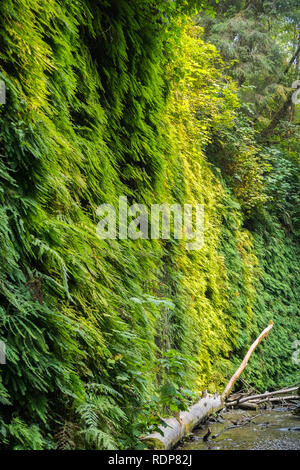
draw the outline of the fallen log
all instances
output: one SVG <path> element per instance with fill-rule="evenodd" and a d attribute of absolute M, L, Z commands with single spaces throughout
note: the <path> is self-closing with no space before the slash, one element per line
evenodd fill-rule
<path fill-rule="evenodd" d="M 274 397 L 263 399 L 256 402 L 257 404 L 269 402 L 277 402 L 279 403 L 284 401 L 299 400 L 299 398 L 295 395 L 289 395 L 291 396 Z"/>
<path fill-rule="evenodd" d="M 268 326 L 259 336 L 253 344 L 252 344 L 244 358 L 241 364 L 229 381 L 222 395 L 222 399 L 224 400 L 227 398 L 231 391 L 235 383 L 247 365 L 251 356 L 256 348 L 265 337 L 267 337 L 274 324 L 271 320 Z"/>
<path fill-rule="evenodd" d="M 258 409 L 258 405 L 259 404 L 250 402 L 248 403 L 248 402 L 246 403 L 238 404 L 237 407 L 245 410 L 256 410 Z"/>
<path fill-rule="evenodd" d="M 163 434 L 155 432 L 143 438 L 142 441 L 151 449 L 157 449 L 168 450 L 175 446 L 185 435 L 193 430 L 201 421 L 212 413 L 218 411 L 223 408 L 223 402 L 220 396 L 207 395 L 207 397 L 201 399 L 194 405 L 189 408 L 189 410 L 180 412 L 179 418 L 171 417 L 164 420 L 166 426 L 161 426 L 159 427 Z"/>
<path fill-rule="evenodd" d="M 226 408 L 227 407 L 232 406 L 246 402 L 262 398 L 272 397 L 276 395 L 281 395 L 285 393 L 290 393 L 298 390 L 298 386 L 294 386 L 296 387 L 292 387 L 271 392 L 266 392 L 262 394 L 253 395 L 241 398 L 236 399 L 225 403 Z"/>
<path fill-rule="evenodd" d="M 250 347 L 243 361 L 238 369 L 228 383 L 221 397 L 218 395 L 216 396 L 208 395 L 204 398 L 201 398 L 196 404 L 192 406 L 186 411 L 180 412 L 179 418 L 171 417 L 164 420 L 165 426 L 158 426 L 161 432 L 155 432 L 140 439 L 149 447 L 147 448 L 167 450 L 175 446 L 185 435 L 193 430 L 201 421 L 212 413 L 221 410 L 224 406 L 224 401 L 228 396 L 234 384 L 246 366 L 252 354 L 262 339 L 268 336 L 269 332 L 273 326 L 273 322 L 270 322 L 268 326 Z"/>

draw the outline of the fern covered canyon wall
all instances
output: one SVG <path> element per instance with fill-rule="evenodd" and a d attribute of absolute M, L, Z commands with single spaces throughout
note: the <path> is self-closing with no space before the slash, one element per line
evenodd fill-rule
<path fill-rule="evenodd" d="M 0 4 L 0 78 L 6 89 L 6 99 L 0 106 L 0 340 L 5 346 L 6 363 L 0 365 L 0 449 L 143 449 L 140 436 L 157 428 L 162 417 L 175 414 L 197 399 L 200 390 L 221 391 L 241 361 L 247 349 L 271 319 L 275 323 L 269 339 L 259 347 L 242 376 L 244 381 L 261 391 L 297 382 L 297 361 L 292 360 L 294 342 L 300 339 L 299 310 L 299 116 L 298 106 L 291 101 L 292 84 L 299 76 L 299 56 L 293 57 L 299 45 L 299 12 L 295 1 L 282 2 L 126 0 L 3 0 Z M 198 250 L 187 250 L 183 239 L 100 239 L 96 233 L 98 205 L 106 203 L 118 206 L 120 196 L 126 196 L 129 204 L 204 204 L 204 246 Z"/>

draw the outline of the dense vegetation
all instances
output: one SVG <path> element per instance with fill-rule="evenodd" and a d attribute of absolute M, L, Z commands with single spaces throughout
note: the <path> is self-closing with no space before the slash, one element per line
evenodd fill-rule
<path fill-rule="evenodd" d="M 252 341 L 271 319 L 276 323 L 267 341 L 261 345 L 242 377 L 259 390 L 297 382 L 297 367 L 292 361 L 292 342 L 300 338 L 299 313 L 299 136 L 297 129 L 298 109 L 291 101 L 292 83 L 299 77 L 299 13 L 296 1 L 225 1 L 105 0 L 7 0 L 0 3 L 0 78 L 6 84 L 6 103 L 0 106 L 0 338 L 6 345 L 6 364 L 0 366 L 0 448 L 5 449 L 78 449 L 143 448 L 138 436 L 156 427 L 162 415 L 179 412 L 203 389 L 221 390 Z M 176 203 L 205 204 L 205 244 L 201 250 L 187 251 L 183 240 L 100 240 L 96 233 L 96 208 L 102 203 L 117 204 L 119 196 L 126 195 L 129 203 Z"/>

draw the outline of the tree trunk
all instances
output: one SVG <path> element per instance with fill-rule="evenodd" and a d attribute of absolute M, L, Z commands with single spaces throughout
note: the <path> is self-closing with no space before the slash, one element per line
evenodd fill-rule
<path fill-rule="evenodd" d="M 264 139 L 275 129 L 282 118 L 288 113 L 289 107 L 292 102 L 292 97 L 295 91 L 294 89 L 293 91 L 289 92 L 288 96 L 286 100 L 282 106 L 275 114 L 269 125 L 264 129 L 260 135 L 261 138 Z"/>
<path fill-rule="evenodd" d="M 268 326 L 259 336 L 249 349 L 241 364 L 235 373 L 231 378 L 226 387 L 221 397 L 225 400 L 227 398 L 231 391 L 236 381 L 239 377 L 247 365 L 250 358 L 257 346 L 259 345 L 263 338 L 267 337 L 274 324 L 273 324 L 272 320 Z"/>

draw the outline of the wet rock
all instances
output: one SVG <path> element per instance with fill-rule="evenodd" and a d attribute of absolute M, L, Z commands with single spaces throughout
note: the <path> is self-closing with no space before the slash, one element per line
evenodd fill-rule
<path fill-rule="evenodd" d="M 292 413 L 296 415 L 300 415 L 300 404 L 296 406 L 292 411 Z"/>

